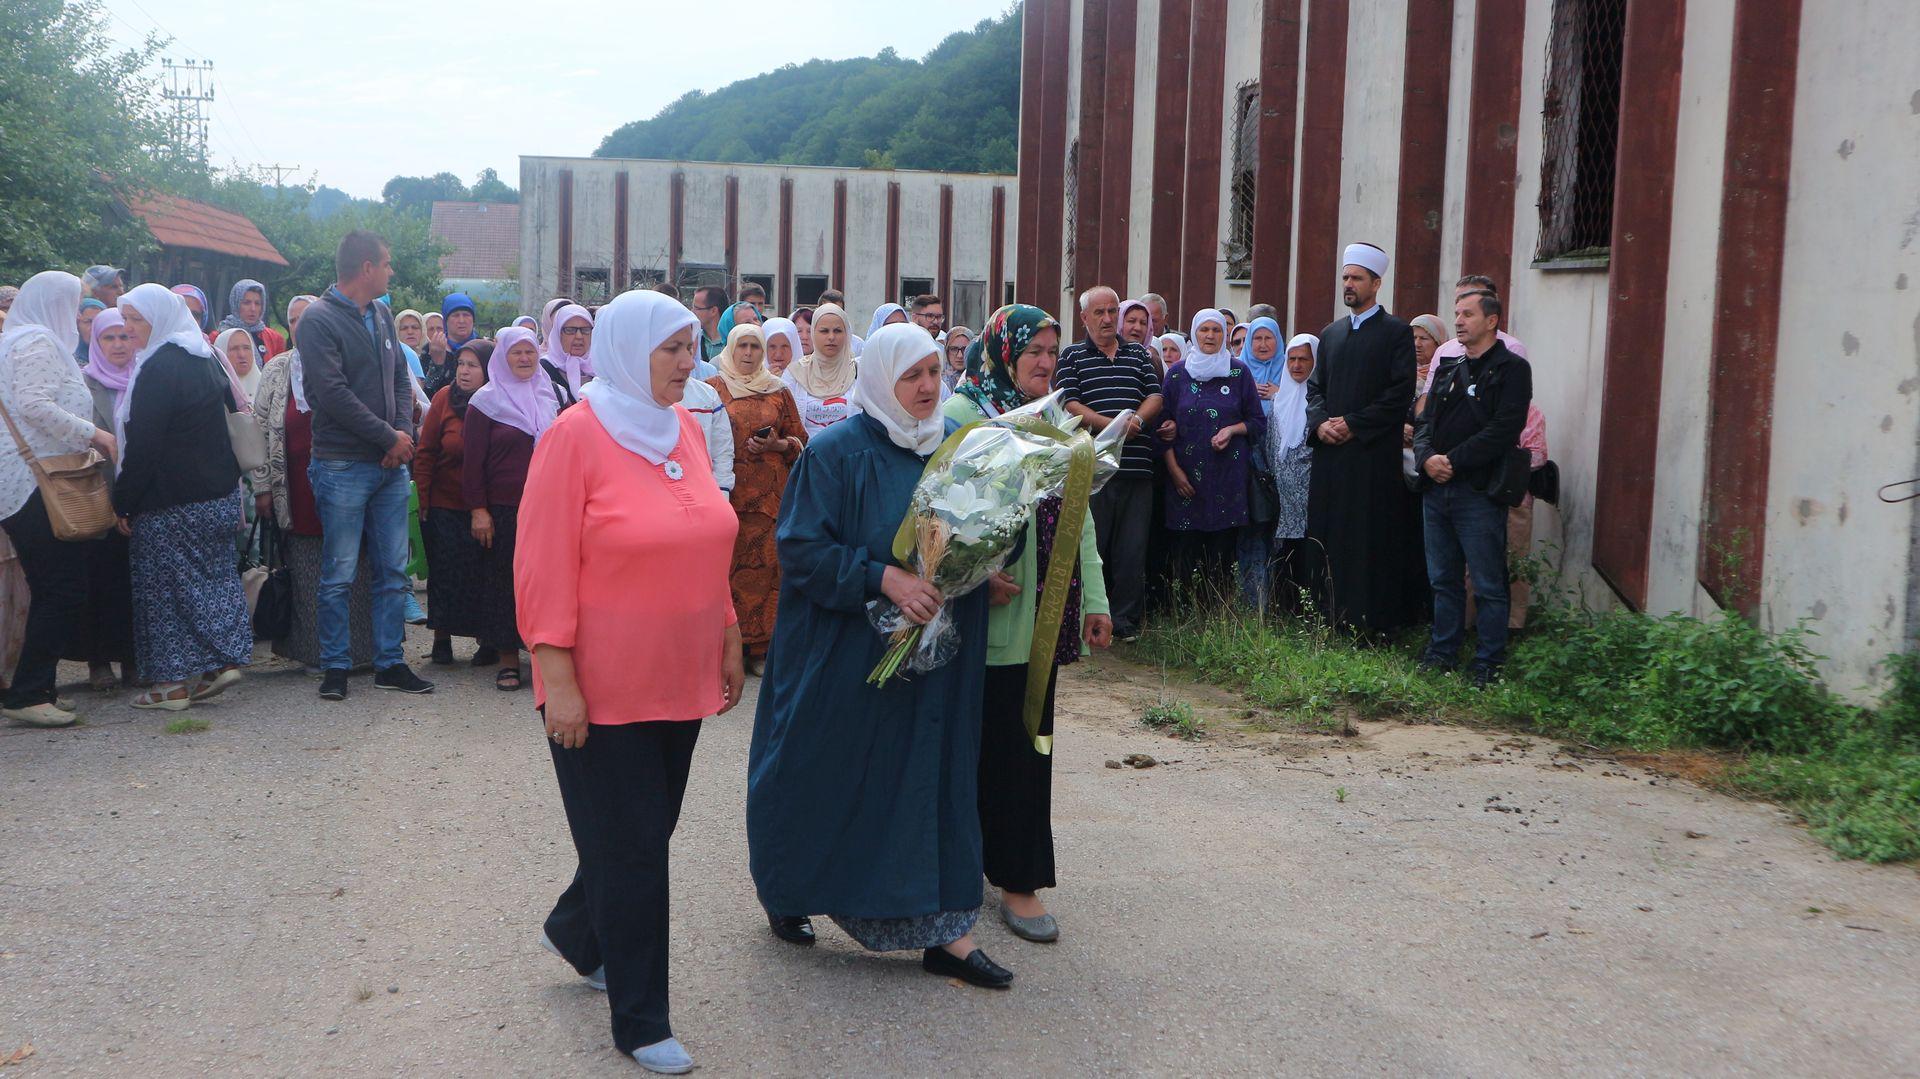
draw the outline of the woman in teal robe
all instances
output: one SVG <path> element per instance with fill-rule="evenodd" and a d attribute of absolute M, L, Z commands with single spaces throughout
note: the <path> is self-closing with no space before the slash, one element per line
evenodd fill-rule
<path fill-rule="evenodd" d="M 825 914 L 871 951 L 922 948 L 925 970 L 998 987 L 1012 980 L 972 943 L 971 930 L 982 901 L 982 845 L 976 791 L 986 647 L 986 594 L 983 588 L 948 602 L 960 639 L 957 655 L 933 671 L 871 687 L 866 680 L 888 645 L 867 619 L 867 602 L 926 585 L 894 566 L 889 552 L 925 463 L 949 429 L 939 415 L 940 352 L 920 327 L 899 323 L 869 338 L 854 390 L 863 412 L 819 435 L 793 468 L 775 533 L 783 579 L 750 752 L 747 814 L 751 872 L 761 901 L 782 938 L 810 944 L 811 930 L 794 934 L 808 915 Z"/>

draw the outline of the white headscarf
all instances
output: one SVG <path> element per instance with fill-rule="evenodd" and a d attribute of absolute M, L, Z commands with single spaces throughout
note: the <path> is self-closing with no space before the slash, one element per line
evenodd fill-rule
<path fill-rule="evenodd" d="M 1195 313 L 1190 326 L 1189 343 L 1186 349 L 1185 370 L 1196 382 L 1225 377 L 1231 373 L 1232 355 L 1227 343 L 1227 326 L 1225 316 L 1218 309 L 1208 308 Z M 1206 322 L 1213 322 L 1221 327 L 1221 341 L 1216 351 L 1210 353 L 1201 351 L 1197 331 Z"/>
<path fill-rule="evenodd" d="M 906 314 L 906 310 L 902 305 L 895 303 L 885 303 L 876 309 L 870 322 L 869 332 L 867 336 L 869 340 L 886 322 L 894 313 Z"/>
<path fill-rule="evenodd" d="M 585 321 L 591 329 L 594 320 L 592 314 L 584 307 L 573 304 L 564 304 L 553 311 L 548 321 L 545 337 L 544 360 L 563 373 L 572 394 L 577 399 L 585 382 L 594 376 L 590 361 L 590 353 L 577 358 L 567 354 L 562 344 L 563 330 L 567 323 L 576 320 Z"/>
<path fill-rule="evenodd" d="M 241 335 L 247 338 L 250 351 L 255 351 L 255 360 L 248 374 L 244 376 L 234 376 L 249 401 L 255 396 L 262 376 L 262 369 L 251 333 L 245 329 L 231 328 L 221 332 L 216 338 L 214 345 L 216 356 L 228 370 L 232 370 L 227 351 L 233 335 Z"/>
<path fill-rule="evenodd" d="M 926 420 L 915 419 L 901 404 L 895 392 L 896 383 L 912 367 L 930 356 L 939 356 L 939 350 L 932 337 L 922 328 L 911 323 L 883 325 L 868 337 L 850 399 L 851 403 L 883 425 L 893 443 L 922 457 L 930 455 L 945 438 L 945 423 L 938 408 Z"/>
<path fill-rule="evenodd" d="M 1278 425 L 1277 449 L 1282 452 L 1294 449 L 1304 441 L 1306 432 L 1307 381 L 1295 381 L 1289 372 L 1278 384 L 1279 388 L 1270 402 L 1274 424 Z M 1318 336 L 1302 332 L 1286 342 L 1285 354 L 1290 352 L 1301 345 L 1307 345 L 1317 367 Z"/>
<path fill-rule="evenodd" d="M 118 305 L 123 314 L 130 307 L 151 325 L 151 332 L 146 345 L 137 351 L 133 360 L 126 390 L 120 397 L 115 413 L 115 436 L 123 451 L 118 461 L 119 466 L 124 466 L 125 425 L 144 364 L 159 349 L 172 343 L 193 355 L 212 361 L 225 374 L 236 393 L 244 395 L 230 369 L 216 357 L 211 346 L 201 332 L 197 321 L 181 296 L 156 283 L 144 283 L 119 297 Z M 237 395 L 235 403 L 244 408 L 250 405 Z"/>
<path fill-rule="evenodd" d="M 623 293 L 598 311 L 589 359 L 597 377 L 583 388 L 582 395 L 604 428 L 623 447 L 656 465 L 664 464 L 678 443 L 681 435 L 680 418 L 673 405 L 657 402 L 652 393 L 651 353 L 670 337 L 686 328 L 699 326 L 693 311 L 666 295 L 645 289 Z"/>
<path fill-rule="evenodd" d="M 797 325 L 789 319 L 782 317 L 774 317 L 766 320 L 762 325 L 763 334 L 770 340 L 776 333 L 783 336 L 791 343 L 791 353 L 788 363 L 789 367 L 799 362 L 805 354 L 798 331 Z"/>
<path fill-rule="evenodd" d="M 80 278 L 62 271 L 44 271 L 29 278 L 20 288 L 6 318 L 4 333 L 0 333 L 0 357 L 6 357 L 33 337 L 44 336 L 57 346 L 63 356 L 74 356 L 79 344 L 77 321 L 82 291 Z"/>
<path fill-rule="evenodd" d="M 304 366 L 296 343 L 290 340 L 289 378 L 291 396 L 297 411 L 303 414 L 309 414 L 311 409 L 304 391 Z M 293 326 L 292 311 L 294 306 L 304 300 L 310 305 L 320 302 L 320 297 L 309 294 L 303 294 L 289 299 L 287 307 L 287 320 L 290 330 Z M 422 320 L 423 334 L 425 326 L 425 316 Z"/>

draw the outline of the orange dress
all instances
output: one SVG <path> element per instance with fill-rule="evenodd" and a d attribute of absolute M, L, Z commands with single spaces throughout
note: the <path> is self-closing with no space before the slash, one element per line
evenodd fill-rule
<path fill-rule="evenodd" d="M 604 429 L 588 402 L 564 411 L 538 441 L 521 504 L 514 577 L 519 631 L 529 650 L 541 644 L 570 648 L 591 724 L 694 720 L 713 715 L 724 705 L 724 631 L 736 622 L 728 580 L 738 522 L 712 475 L 702 430 L 693 416 L 676 407 L 682 435 L 667 464 L 656 466 L 619 445 Z M 546 692 L 537 660 L 534 665 L 535 703 L 544 705 Z"/>
<path fill-rule="evenodd" d="M 804 447 L 807 437 L 797 404 L 786 390 L 736 397 L 720 376 L 706 381 L 719 393 L 732 429 L 735 448 L 735 484 L 730 500 L 739 520 L 739 533 L 734 546 L 731 576 L 732 594 L 744 645 L 755 655 L 764 655 L 772 634 L 781 582 L 774 529 L 788 476 L 800 452 L 751 454 L 745 447 L 756 431 L 771 426 L 776 436 L 794 439 Z"/>

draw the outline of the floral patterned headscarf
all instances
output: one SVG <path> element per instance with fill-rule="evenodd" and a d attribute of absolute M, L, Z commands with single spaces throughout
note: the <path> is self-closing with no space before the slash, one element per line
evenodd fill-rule
<path fill-rule="evenodd" d="M 969 345 L 966 356 L 966 371 L 956 392 L 967 397 L 990 416 L 1022 406 L 1027 401 L 1014 383 L 1014 363 L 1039 331 L 1058 328 L 1058 321 L 1039 308 L 1022 304 L 1011 304 L 998 309 L 988 319 L 979 336 Z"/>

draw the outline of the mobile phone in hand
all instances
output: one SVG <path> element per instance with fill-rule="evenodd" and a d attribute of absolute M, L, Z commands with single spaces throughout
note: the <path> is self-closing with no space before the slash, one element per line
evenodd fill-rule
<path fill-rule="evenodd" d="M 762 439 L 768 439 L 772 437 L 774 433 L 774 428 L 771 424 L 761 428 L 755 432 L 755 437 Z"/>

